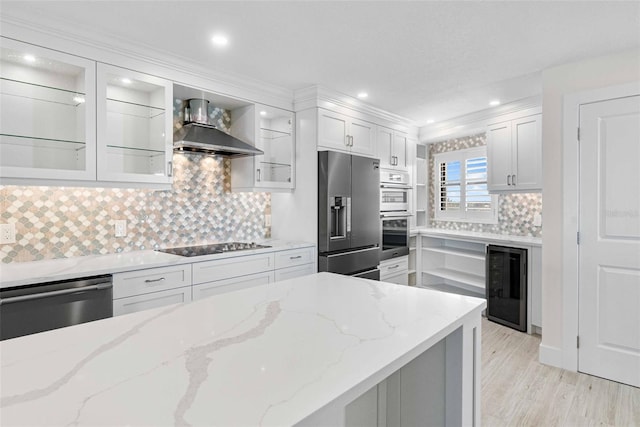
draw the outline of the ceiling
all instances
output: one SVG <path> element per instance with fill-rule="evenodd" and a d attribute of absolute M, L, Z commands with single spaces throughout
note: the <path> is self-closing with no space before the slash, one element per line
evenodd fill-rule
<path fill-rule="evenodd" d="M 102 38 L 109 37 L 152 56 L 156 53 L 214 71 L 242 76 L 292 90 L 316 84 L 353 96 L 362 91 L 368 92 L 367 103 L 411 119 L 421 126 L 431 119 L 437 122 L 488 108 L 489 100 L 500 99 L 502 104 L 541 94 L 540 70 L 589 57 L 640 47 L 640 2 L 606 1 L 568 2 L 487 1 L 477 2 L 440 1 L 300 1 L 296 2 L 246 1 L 3 1 L 0 6 L 0 14 L 62 23 L 69 32 L 91 33 Z M 230 40 L 227 48 L 215 48 L 210 41 L 213 33 L 224 32 Z"/>

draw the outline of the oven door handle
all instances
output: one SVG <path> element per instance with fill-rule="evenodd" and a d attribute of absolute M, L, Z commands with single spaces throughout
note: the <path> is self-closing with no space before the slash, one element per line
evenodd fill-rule
<path fill-rule="evenodd" d="M 382 218 L 386 218 L 395 217 L 404 218 L 414 216 L 410 213 L 400 212 L 391 212 L 387 213 L 380 213 L 380 217 Z"/>
<path fill-rule="evenodd" d="M 409 185 L 403 184 L 381 183 L 380 187 L 386 189 L 408 190 L 413 188 Z"/>
<path fill-rule="evenodd" d="M 50 297 L 58 296 L 88 291 L 102 290 L 112 288 L 112 283 L 99 283 L 99 284 L 82 287 L 65 289 L 48 292 L 38 293 L 12 297 L 8 298 L 0 299 L 0 305 L 27 301 Z"/>

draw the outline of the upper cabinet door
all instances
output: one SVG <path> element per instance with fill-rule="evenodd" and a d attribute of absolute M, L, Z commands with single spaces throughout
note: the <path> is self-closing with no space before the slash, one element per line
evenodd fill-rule
<path fill-rule="evenodd" d="M 22 179 L 87 180 L 96 180 L 95 156 L 95 62 L 81 58 L 3 38 L 0 41 L 0 177 L 8 178 L 11 183 Z"/>
<path fill-rule="evenodd" d="M 488 187 L 489 191 L 500 191 L 511 190 L 511 166 L 512 160 L 511 141 L 512 133 L 511 122 L 504 122 L 488 126 L 487 132 L 487 157 Z"/>
<path fill-rule="evenodd" d="M 393 153 L 392 155 L 393 149 L 392 150 L 394 137 L 392 129 L 386 128 L 378 125 L 377 140 L 378 156 L 380 160 L 380 167 L 385 168 L 391 168 L 394 162 Z"/>
<path fill-rule="evenodd" d="M 319 108 L 318 113 L 318 146 L 328 148 L 336 149 L 342 151 L 350 151 L 350 140 L 348 137 L 348 118 L 340 114 L 325 110 Z"/>
<path fill-rule="evenodd" d="M 97 69 L 97 116 L 98 180 L 108 181 L 168 184 L 172 182 L 172 163 L 173 147 L 172 124 L 172 84 L 163 79 L 100 63 Z"/>
<path fill-rule="evenodd" d="M 294 121 L 294 116 L 292 112 L 271 107 L 257 105 L 259 120 L 257 146 L 264 151 L 264 155 L 255 157 L 256 179 L 256 184 L 261 187 L 290 189 L 294 187 L 295 154 Z"/>
<path fill-rule="evenodd" d="M 377 126 L 372 123 L 355 119 L 350 120 L 349 134 L 351 151 L 354 153 L 370 156 L 374 156 L 376 152 L 376 134 Z"/>
<path fill-rule="evenodd" d="M 541 134 L 541 115 L 537 115 L 512 121 L 513 155 L 512 165 L 513 164 L 512 186 L 519 190 L 538 190 L 542 188 L 542 165 Z"/>
<path fill-rule="evenodd" d="M 231 111 L 231 134 L 263 151 L 263 155 L 240 157 L 231 159 L 231 190 L 236 192 L 253 191 L 289 191 L 295 187 L 295 116 L 293 112 L 259 104 L 251 105 L 237 108 Z"/>
<path fill-rule="evenodd" d="M 406 134 L 395 132 L 393 142 L 393 151 L 395 168 L 398 169 L 406 170 L 408 166 L 407 157 L 408 142 L 408 138 Z"/>

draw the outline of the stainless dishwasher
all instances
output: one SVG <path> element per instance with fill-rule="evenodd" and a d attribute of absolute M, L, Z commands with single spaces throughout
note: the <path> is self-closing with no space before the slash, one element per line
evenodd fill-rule
<path fill-rule="evenodd" d="M 85 278 L 28 285 L 2 289 L 0 291 L 0 340 L 12 338 L 87 322 L 113 316 L 113 288 L 111 275 L 105 275 Z"/>

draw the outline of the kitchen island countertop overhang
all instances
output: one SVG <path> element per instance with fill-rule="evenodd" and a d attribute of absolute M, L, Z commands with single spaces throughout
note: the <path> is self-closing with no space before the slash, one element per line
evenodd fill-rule
<path fill-rule="evenodd" d="M 480 315 L 485 306 L 485 300 L 325 273 L 316 274 L 220 295 L 187 304 L 171 306 L 0 342 L 1 370 L 0 422 L 4 425 L 280 425 L 304 424 L 312 419 L 328 420 L 337 411 L 326 408 L 344 408 L 353 400 L 434 346 L 459 332 L 461 339 L 450 347 L 460 354 L 446 354 L 461 363 L 443 366 L 461 395 L 447 404 L 447 414 L 458 407 L 461 421 L 477 418 L 479 373 L 479 341 Z"/>

